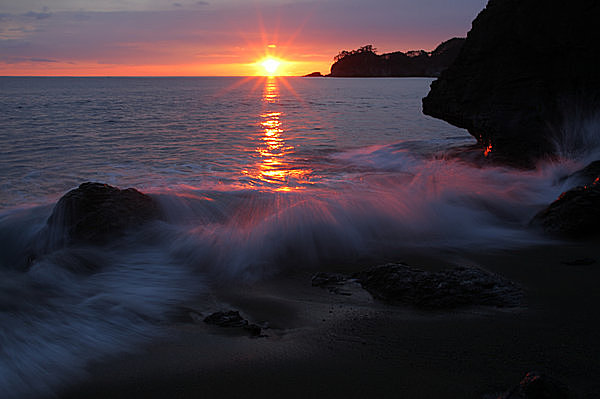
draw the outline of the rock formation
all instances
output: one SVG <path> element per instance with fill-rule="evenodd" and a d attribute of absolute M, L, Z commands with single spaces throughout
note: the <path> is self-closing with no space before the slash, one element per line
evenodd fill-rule
<path fill-rule="evenodd" d="M 522 296 L 522 292 L 516 285 L 501 276 L 476 268 L 459 267 L 452 269 L 435 272 L 429 272 L 400 263 L 382 265 L 358 273 L 353 276 L 374 298 L 393 303 L 401 303 L 423 308 L 438 309 L 446 309 L 464 306 L 487 306 L 504 307 L 519 306 Z"/>
<path fill-rule="evenodd" d="M 455 60 L 465 39 L 459 38 L 454 38 L 440 44 L 433 52 L 427 52 L 423 50 L 405 52 L 395 52 L 378 55 L 373 47 L 368 45 L 352 51 L 343 51 L 335 57 L 335 61 L 331 68 L 330 76 L 335 77 L 436 77 Z"/>
<path fill-rule="evenodd" d="M 128 229 L 135 228 L 142 224 L 160 217 L 160 212 L 158 206 L 152 198 L 132 188 L 121 190 L 106 184 L 86 182 L 82 184 L 76 189 L 70 191 L 59 200 L 47 221 L 46 230 L 42 232 L 47 235 L 48 243 L 51 247 L 55 247 L 71 243 L 78 243 L 101 244 L 124 233 Z"/>
<path fill-rule="evenodd" d="M 568 388 L 561 382 L 545 374 L 534 371 L 527 373 L 516 387 L 505 393 L 498 395 L 489 395 L 484 397 L 485 399 L 489 398 L 500 399 L 567 399 L 569 396 Z"/>
<path fill-rule="evenodd" d="M 573 238 L 580 238 L 594 236 L 598 236 L 598 228 L 600 221 L 600 184 L 597 179 L 596 183 L 586 186 L 578 186 L 561 194 L 558 199 L 553 202 L 546 208 L 537 214 L 532 221 L 533 225 L 541 226 L 546 232 Z"/>
<path fill-rule="evenodd" d="M 597 32 L 597 22 L 600 18 L 600 2 L 593 0 L 574 0 L 568 3 L 556 1 L 541 2 L 534 0 L 491 0 L 474 21 L 460 54 L 432 85 L 430 93 L 423 100 L 423 112 L 465 129 L 478 140 L 483 149 L 502 160 L 524 166 L 532 165 L 536 159 L 554 154 L 556 149 L 553 144 L 571 110 L 577 109 L 579 117 L 586 112 L 594 112 L 600 103 L 600 76 L 596 59 L 600 49 Z"/>

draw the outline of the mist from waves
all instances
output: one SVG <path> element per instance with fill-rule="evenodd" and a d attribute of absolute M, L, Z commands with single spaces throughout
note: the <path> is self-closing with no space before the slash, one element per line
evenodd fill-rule
<path fill-rule="evenodd" d="M 191 298 L 210 294 L 211 286 L 240 281 L 256 281 L 293 268 L 317 268 L 324 263 L 365 261 L 380 257 L 393 257 L 398 251 L 413 248 L 479 249 L 519 247 L 547 241 L 527 226 L 531 217 L 572 183 L 563 178 L 580 166 L 577 162 L 548 163 L 531 172 L 493 166 L 482 168 L 454 159 L 413 155 L 402 143 L 339 152 L 331 156 L 331 162 L 339 165 L 343 179 L 290 191 L 223 187 L 219 190 L 185 186 L 153 192 L 165 215 L 165 220 L 153 222 L 125 237 L 103 247 L 70 247 L 57 249 L 37 259 L 25 270 L 19 265 L 52 210 L 52 206 L 12 209 L 0 215 L 1 270 L 0 312 L 0 391 L 3 397 L 35 397 L 59 393 L 63 386 L 83 374 L 88 361 L 130 349 L 161 332 L 160 327 L 173 307 Z"/>

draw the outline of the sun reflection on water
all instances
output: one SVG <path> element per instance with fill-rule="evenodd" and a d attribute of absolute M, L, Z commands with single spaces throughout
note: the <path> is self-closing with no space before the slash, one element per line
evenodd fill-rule
<path fill-rule="evenodd" d="M 284 137 L 284 130 L 282 120 L 284 113 L 278 110 L 278 105 L 280 97 L 277 78 L 270 77 L 266 79 L 262 99 L 264 110 L 260 115 L 260 125 L 262 129 L 260 140 L 260 144 L 256 149 L 258 161 L 253 168 L 242 172 L 263 186 L 268 187 L 275 191 L 293 191 L 302 190 L 306 184 L 311 184 L 310 180 L 313 170 L 300 165 L 294 165 L 291 157 L 294 152 L 294 146 L 286 144 Z"/>

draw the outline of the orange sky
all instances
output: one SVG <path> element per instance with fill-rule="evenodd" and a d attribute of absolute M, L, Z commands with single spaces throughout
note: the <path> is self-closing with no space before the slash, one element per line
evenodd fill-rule
<path fill-rule="evenodd" d="M 417 49 L 431 50 L 439 43 L 452 37 L 465 35 L 473 18 L 485 5 L 485 0 L 322 0 L 318 1 L 262 0 L 247 1 L 235 0 L 165 2 L 157 0 L 107 0 L 100 2 L 89 0 L 23 0 L 0 6 L 0 75 L 35 76 L 252 76 L 266 73 L 259 61 L 270 55 L 282 60 L 276 74 L 296 76 L 316 71 L 328 73 L 334 56 L 341 50 L 350 50 L 370 43 L 383 52 Z"/>

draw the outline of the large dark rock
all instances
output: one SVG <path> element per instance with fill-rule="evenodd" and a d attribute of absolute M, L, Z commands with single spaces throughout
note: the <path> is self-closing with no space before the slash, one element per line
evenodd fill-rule
<path fill-rule="evenodd" d="M 464 41 L 464 38 L 454 38 L 440 44 L 433 52 L 427 52 L 423 50 L 411 51 L 405 53 L 400 51 L 378 55 L 371 46 L 365 46 L 355 51 L 342 51 L 337 57 L 331 68 L 330 76 L 335 77 L 436 77 L 453 62 L 460 50 Z"/>
<path fill-rule="evenodd" d="M 596 236 L 600 233 L 600 184 L 597 182 L 587 186 L 579 186 L 563 193 L 552 203 L 545 209 L 538 213 L 533 219 L 531 223 L 535 226 L 541 226 L 546 232 L 573 238 L 580 238 Z"/>
<path fill-rule="evenodd" d="M 121 190 L 106 184 L 86 182 L 82 184 L 76 189 L 70 191 L 59 200 L 48 220 L 45 232 L 49 245 L 54 247 L 72 243 L 80 243 L 101 244 L 121 235 L 127 230 L 135 228 L 145 223 L 160 217 L 159 207 L 151 197 L 132 188 Z"/>
<path fill-rule="evenodd" d="M 597 22 L 600 18 L 600 2 L 593 0 L 553 1 L 521 0 L 491 0 L 475 20 L 460 53 L 456 59 L 431 86 L 431 91 L 423 100 L 423 112 L 469 131 L 488 152 L 498 159 L 528 167 L 537 159 L 555 154 L 554 142 L 570 111 L 577 110 L 577 117 L 596 111 L 600 102 L 600 77 L 597 59 L 600 48 L 597 32 Z"/>
<path fill-rule="evenodd" d="M 357 273 L 353 276 L 373 297 L 387 302 L 407 304 L 418 307 L 434 309 L 446 309 L 464 306 L 474 306 L 479 305 L 501 307 L 514 307 L 520 304 L 523 295 L 519 287 L 503 277 L 477 268 L 460 267 L 436 272 L 430 272 L 422 270 L 400 263 L 379 266 Z"/>
<path fill-rule="evenodd" d="M 519 384 L 519 385 L 509 391 L 494 398 L 501 399 L 568 399 L 568 388 L 563 384 L 557 380 L 545 374 L 533 371 L 526 374 Z"/>

